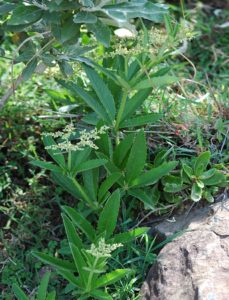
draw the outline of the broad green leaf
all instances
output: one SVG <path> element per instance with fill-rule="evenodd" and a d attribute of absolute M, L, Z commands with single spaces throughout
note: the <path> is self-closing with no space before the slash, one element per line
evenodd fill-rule
<path fill-rule="evenodd" d="M 130 189 L 128 192 L 128 194 L 136 198 L 142 202 L 144 203 L 144 208 L 154 210 L 160 198 L 160 193 L 156 186 L 154 188 L 149 191 L 151 192 L 147 192 L 142 189 Z"/>
<path fill-rule="evenodd" d="M 77 234 L 75 226 L 73 224 L 66 215 L 62 214 L 62 218 L 64 223 L 65 231 L 67 235 L 68 241 L 69 243 L 73 244 L 80 249 L 82 249 L 84 247 L 82 242 L 78 234 Z"/>
<path fill-rule="evenodd" d="M 49 295 L 47 295 L 46 300 L 55 300 L 56 298 L 56 292 L 54 291 L 51 292 L 47 294 Z"/>
<path fill-rule="evenodd" d="M 69 82 L 67 83 L 62 80 L 58 80 L 58 82 L 68 90 L 72 91 L 73 93 L 78 95 L 92 110 L 96 112 L 101 119 L 108 123 L 110 123 L 110 119 L 104 107 L 100 104 L 98 100 L 94 99 L 92 96 L 87 93 L 81 88 L 71 82 Z"/>
<path fill-rule="evenodd" d="M 78 165 L 79 165 L 83 162 L 87 160 L 91 152 L 91 148 L 87 147 L 82 150 L 76 151 L 71 151 L 71 170 L 72 177 L 75 177 L 77 170 Z"/>
<path fill-rule="evenodd" d="M 129 156 L 126 166 L 126 174 L 127 182 L 129 183 L 133 180 L 139 176 L 143 169 L 146 161 L 146 155 L 147 153 L 145 136 L 143 131 L 140 131 L 136 136 L 133 143 Z"/>
<path fill-rule="evenodd" d="M 194 174 L 193 173 L 193 169 L 189 166 L 186 164 L 182 164 L 182 167 L 185 173 L 188 177 L 189 178 L 191 179 Z"/>
<path fill-rule="evenodd" d="M 134 271 L 130 269 L 117 269 L 113 271 L 104 275 L 100 276 L 100 278 L 96 280 L 95 284 L 95 288 L 105 287 L 111 284 L 113 284 L 132 272 Z"/>
<path fill-rule="evenodd" d="M 81 252 L 75 245 L 70 243 L 70 247 L 73 258 L 78 272 L 80 277 L 86 286 L 87 280 L 87 271 L 84 270 L 84 269 L 87 265 Z"/>
<path fill-rule="evenodd" d="M 97 168 L 104 165 L 105 163 L 106 165 L 107 160 L 103 159 L 92 159 L 94 160 L 89 160 L 85 162 L 83 162 L 79 165 L 78 165 L 77 169 L 77 173 L 83 172 L 89 170 L 96 168 Z"/>
<path fill-rule="evenodd" d="M 201 199 L 203 190 L 195 183 L 192 185 L 191 194 L 191 198 L 193 201 L 197 202 Z"/>
<path fill-rule="evenodd" d="M 83 232 L 85 233 L 88 239 L 92 242 L 93 242 L 96 236 L 95 230 L 94 229 L 90 223 L 80 214 L 74 209 L 70 207 L 67 206 L 63 206 L 62 208 L 63 210 L 77 227 Z"/>
<path fill-rule="evenodd" d="M 38 289 L 37 300 L 42 300 L 46 299 L 48 285 L 51 273 L 52 272 L 46 272 L 42 278 L 41 283 Z"/>
<path fill-rule="evenodd" d="M 65 278 L 65 279 L 78 288 L 83 288 L 83 285 L 80 280 L 78 276 L 77 278 L 72 272 L 65 270 L 58 270 L 58 273 Z"/>
<path fill-rule="evenodd" d="M 36 68 L 38 63 L 38 59 L 36 58 L 35 58 L 30 62 L 28 64 L 23 70 L 21 75 L 24 81 L 26 81 L 31 77 L 34 72 Z"/>
<path fill-rule="evenodd" d="M 134 138 L 134 134 L 128 134 L 118 145 L 115 150 L 113 156 L 113 160 L 116 166 L 117 165 L 120 169 L 124 164 L 123 163 L 129 152 L 133 143 Z"/>
<path fill-rule="evenodd" d="M 42 13 L 43 11 L 39 8 L 35 6 L 31 6 L 19 5 L 13 10 L 13 13 L 11 17 L 7 22 L 8 25 L 23 25 L 28 24 L 28 25 L 37 21 L 42 17 Z"/>
<path fill-rule="evenodd" d="M 87 192 L 88 195 L 94 203 L 97 203 L 97 194 L 99 183 L 99 170 L 98 168 L 94 168 L 96 169 L 88 170 L 82 173 L 83 177 L 83 181 L 84 187 Z"/>
<path fill-rule="evenodd" d="M 158 120 L 162 118 L 162 114 L 156 113 L 148 113 L 150 114 L 143 115 L 137 116 L 139 117 L 133 117 L 135 118 L 125 120 L 120 124 L 119 128 L 127 128 L 131 127 L 142 126 L 147 124 L 151 124 L 157 122 Z"/>
<path fill-rule="evenodd" d="M 203 175 L 202 174 L 205 170 L 210 161 L 211 153 L 209 151 L 205 151 L 207 152 L 204 152 L 198 156 L 195 160 L 194 167 L 194 174 L 197 176 Z"/>
<path fill-rule="evenodd" d="M 92 24 L 85 24 L 87 25 L 87 29 L 94 34 L 97 40 L 102 43 L 105 47 L 109 47 L 110 43 L 110 37 L 111 33 L 109 28 L 106 24 L 102 22 L 98 19 L 96 23 Z"/>
<path fill-rule="evenodd" d="M 76 271 L 74 264 L 67 261 L 62 260 L 58 258 L 55 258 L 47 254 L 35 251 L 33 251 L 32 254 L 34 256 L 43 262 L 47 264 L 49 264 L 56 268 L 58 270 Z"/>
<path fill-rule="evenodd" d="M 98 195 L 99 201 L 102 201 L 105 196 L 110 188 L 113 186 L 122 175 L 122 174 L 118 172 L 114 172 L 116 173 L 113 173 L 106 178 L 101 185 L 99 189 L 99 191 Z"/>
<path fill-rule="evenodd" d="M 13 291 L 18 300 L 29 300 L 29 296 L 28 298 L 25 293 L 23 291 L 18 285 L 14 283 L 12 287 L 13 289 Z"/>
<path fill-rule="evenodd" d="M 135 1 L 120 3 L 114 5 L 110 5 L 103 7 L 103 11 L 118 24 L 121 25 L 126 21 L 130 19 L 137 18 L 142 18 L 155 22 L 163 22 L 163 18 L 164 16 L 167 12 L 167 6 L 159 4 L 154 4 L 148 1 L 144 0 L 135 0 Z"/>
<path fill-rule="evenodd" d="M 128 119 L 131 115 L 137 111 L 137 110 L 147 98 L 150 94 L 151 93 L 151 89 L 145 89 L 138 92 L 131 98 L 126 102 L 126 104 L 123 115 L 121 121 L 121 122 Z"/>
<path fill-rule="evenodd" d="M 16 6 L 16 4 L 12 3 L 13 4 L 9 3 L 5 3 L 5 4 L 0 5 L 0 16 L 5 14 L 13 10 Z"/>
<path fill-rule="evenodd" d="M 202 197 L 205 199 L 210 203 L 214 203 L 214 198 L 211 193 L 212 192 L 206 191 L 204 191 Z"/>
<path fill-rule="evenodd" d="M 96 72 L 91 68 L 85 65 L 84 64 L 84 69 L 90 81 L 92 86 L 96 93 L 103 107 L 106 111 L 109 116 L 111 122 L 113 122 L 115 118 L 115 115 L 116 111 L 114 99 L 110 91 L 107 86 Z"/>
<path fill-rule="evenodd" d="M 120 201 L 120 194 L 119 190 L 116 190 L 110 197 L 107 201 L 100 215 L 98 223 L 98 229 L 99 233 L 106 233 L 106 238 L 109 238 L 112 234 L 115 229 L 117 221 L 118 213 L 119 213 Z"/>
<path fill-rule="evenodd" d="M 202 183 L 203 181 L 204 185 L 209 186 L 213 186 L 213 185 L 217 186 L 218 185 L 222 185 L 226 183 L 226 178 L 224 174 L 217 170 L 216 169 L 214 173 L 210 178 L 204 179 L 202 179 Z"/>
<path fill-rule="evenodd" d="M 88 24 L 88 23 L 92 24 L 97 22 L 97 17 L 93 14 L 89 12 L 83 11 L 80 12 L 74 15 L 73 19 L 74 23 L 80 24 L 80 23 L 84 24 Z"/>
<path fill-rule="evenodd" d="M 134 240 L 138 237 L 146 233 L 147 233 L 150 228 L 148 227 L 140 227 L 123 233 L 117 234 L 112 238 L 110 242 L 113 243 L 121 243 L 123 244 L 128 243 Z"/>
<path fill-rule="evenodd" d="M 177 166 L 178 162 L 174 161 L 170 161 L 172 162 L 164 163 L 160 166 L 155 168 L 153 168 L 149 171 L 145 172 L 132 182 L 132 186 L 142 186 L 156 183 L 156 182 L 169 173 Z"/>
<path fill-rule="evenodd" d="M 166 176 L 162 179 L 162 182 L 164 186 L 164 190 L 165 192 L 174 193 L 181 191 L 183 187 L 183 182 L 181 177 L 170 175 Z"/>
<path fill-rule="evenodd" d="M 96 142 L 95 142 L 100 152 L 101 152 L 107 156 L 107 157 L 111 157 L 113 149 L 112 148 L 112 142 L 111 138 L 110 138 L 108 133 L 107 132 L 105 133 L 101 135 L 100 134 L 100 139 L 96 140 Z"/>
<path fill-rule="evenodd" d="M 107 292 L 100 290 L 95 290 L 90 293 L 90 294 L 92 297 L 92 299 L 105 300 L 113 300 L 113 299 Z"/>
<path fill-rule="evenodd" d="M 46 169 L 52 171 L 59 173 L 59 172 L 62 173 L 63 171 L 64 170 L 50 162 L 46 162 L 38 160 L 33 160 L 35 161 L 31 161 L 30 163 L 35 166 Z"/>
<path fill-rule="evenodd" d="M 168 86 L 178 81 L 178 78 L 174 76 L 166 75 L 162 76 L 159 76 L 147 79 L 144 80 L 140 82 L 135 86 L 134 85 L 133 89 L 138 90 L 146 89 L 151 88 L 160 88 L 166 86 Z"/>
<path fill-rule="evenodd" d="M 202 180 L 205 180 L 210 178 L 215 174 L 217 170 L 214 168 L 213 168 L 209 170 L 204 172 L 201 176 L 198 177 Z"/>
<path fill-rule="evenodd" d="M 57 162 L 57 163 L 60 167 L 65 168 L 65 162 L 64 155 L 57 150 L 48 149 L 47 151 L 49 155 L 53 158 L 53 160 Z M 43 141 L 45 146 L 49 146 L 56 145 L 56 143 L 52 137 L 50 136 L 43 136 Z"/>
<path fill-rule="evenodd" d="M 79 189 L 78 190 L 78 186 L 76 186 L 73 179 L 59 173 L 52 172 L 52 174 L 51 174 L 54 181 L 58 184 L 66 191 L 71 194 L 74 198 L 78 199 L 82 199 L 83 198 Z"/>

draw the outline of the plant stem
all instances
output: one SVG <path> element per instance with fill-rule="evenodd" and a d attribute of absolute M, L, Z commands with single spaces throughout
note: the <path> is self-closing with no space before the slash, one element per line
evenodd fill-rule
<path fill-rule="evenodd" d="M 79 191 L 82 197 L 92 208 L 96 209 L 98 208 L 96 204 L 92 201 L 91 200 L 82 188 L 80 184 L 79 184 L 75 178 L 72 178 L 72 180 L 74 184 Z"/>
<path fill-rule="evenodd" d="M 86 290 L 88 292 L 90 292 L 91 288 L 91 283 L 93 278 L 94 272 L 96 266 L 98 261 L 98 257 L 95 257 L 95 258 L 92 268 L 92 272 L 91 270 L 88 278 L 88 280 Z"/>

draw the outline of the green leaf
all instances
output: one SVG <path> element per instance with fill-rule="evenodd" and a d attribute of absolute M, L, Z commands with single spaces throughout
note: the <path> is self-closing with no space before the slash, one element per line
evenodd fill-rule
<path fill-rule="evenodd" d="M 174 161 L 170 161 L 172 162 L 164 163 L 160 166 L 155 168 L 153 168 L 149 171 L 144 173 L 132 182 L 132 186 L 142 186 L 156 183 L 159 180 L 170 172 L 177 166 L 178 162 Z"/>
<path fill-rule="evenodd" d="M 128 243 L 135 240 L 138 237 L 146 233 L 147 233 L 150 228 L 148 227 L 139 227 L 137 228 L 123 233 L 117 234 L 108 242 L 113 243 L 121 243 L 123 244 Z"/>
<path fill-rule="evenodd" d="M 78 199 L 82 199 L 83 197 L 79 189 L 78 190 L 78 186 L 76 186 L 73 179 L 68 177 L 65 175 L 58 173 L 52 172 L 52 179 L 58 184 L 66 191 L 71 194 L 74 198 Z"/>
<path fill-rule="evenodd" d="M 191 177 L 195 174 L 193 174 L 193 169 L 189 166 L 186 164 L 182 164 L 182 167 L 186 175 L 191 179 L 193 178 Z"/>
<path fill-rule="evenodd" d="M 81 288 L 83 287 L 81 282 L 79 278 L 79 277 L 74 276 L 74 274 L 73 273 L 66 270 L 58 270 L 58 273 L 65 278 L 65 279 L 78 288 L 82 289 Z"/>
<path fill-rule="evenodd" d="M 217 186 L 218 185 L 222 185 L 226 183 L 226 178 L 224 174 L 219 171 L 215 169 L 215 172 L 214 173 L 210 178 L 202 179 L 202 183 L 203 181 L 204 185 L 209 186 L 213 186 L 213 185 Z"/>
<path fill-rule="evenodd" d="M 21 75 L 24 81 L 26 81 L 31 77 L 34 72 L 36 68 L 38 63 L 38 59 L 36 58 L 35 58 L 30 62 L 29 62 L 27 66 L 23 69 L 22 74 L 23 75 Z"/>
<path fill-rule="evenodd" d="M 90 293 L 90 294 L 92 297 L 92 299 L 105 300 L 113 300 L 113 299 L 107 292 L 99 290 L 95 290 Z"/>
<path fill-rule="evenodd" d="M 53 160 L 57 162 L 57 163 L 60 167 L 65 168 L 65 162 L 64 155 L 57 150 L 48 149 L 47 151 L 49 155 L 53 158 Z M 45 146 L 48 146 L 57 145 L 53 138 L 50 136 L 43 136 L 43 141 Z"/>
<path fill-rule="evenodd" d="M 210 178 L 215 174 L 217 170 L 214 168 L 213 168 L 209 170 L 204 172 L 201 176 L 198 177 L 202 180 L 205 180 Z"/>
<path fill-rule="evenodd" d="M 139 176 L 144 167 L 146 160 L 146 155 L 147 153 L 145 136 L 143 131 L 140 131 L 136 136 L 131 149 L 127 163 L 126 168 L 126 174 L 127 182 L 129 183 L 133 180 Z"/>
<path fill-rule="evenodd" d="M 5 4 L 0 5 L 0 16 L 6 14 L 11 11 L 15 8 L 16 8 L 16 4 L 7 3 Z"/>
<path fill-rule="evenodd" d="M 76 231 L 75 226 L 73 224 L 66 215 L 62 214 L 62 217 L 64 224 L 66 235 L 67 233 L 68 242 L 75 245 L 77 247 L 81 249 L 84 247 L 82 242 L 79 236 Z"/>
<path fill-rule="evenodd" d="M 164 186 L 164 190 L 165 192 L 174 193 L 181 191 L 183 187 L 183 182 L 181 177 L 170 175 L 168 175 L 162 179 L 162 182 Z"/>
<path fill-rule="evenodd" d="M 12 287 L 13 289 L 13 291 L 18 300 L 29 300 L 29 296 L 28 298 L 25 293 L 23 291 L 18 285 L 14 283 Z"/>
<path fill-rule="evenodd" d="M 125 120 L 120 124 L 119 128 L 126 128 L 140 126 L 148 124 L 151 124 L 156 122 L 160 119 L 162 118 L 162 114 L 156 113 L 151 113 L 149 114 L 143 115 L 136 117 L 135 117 L 131 119 Z"/>
<path fill-rule="evenodd" d="M 110 43 L 110 37 L 111 33 L 109 27 L 98 19 L 96 23 L 92 24 L 87 24 L 87 27 L 90 32 L 94 32 L 93 33 L 98 41 L 102 43 L 105 47 L 109 47 Z"/>
<path fill-rule="evenodd" d="M 40 19 L 42 15 L 42 10 L 39 8 L 35 6 L 29 6 L 21 5 L 17 5 L 17 6 L 13 11 L 13 13 L 11 17 L 8 21 L 7 24 L 10 25 L 28 25 L 32 23 L 34 23 Z"/>
<path fill-rule="evenodd" d="M 191 193 L 191 199 L 196 202 L 197 202 L 201 199 L 202 195 L 202 188 L 200 188 L 195 182 L 192 186 Z"/>
<path fill-rule="evenodd" d="M 166 75 L 162 76 L 159 76 L 143 80 L 133 87 L 133 89 L 138 90 L 146 89 L 151 88 L 159 88 L 170 85 L 178 81 L 178 78 L 174 76 Z"/>
<path fill-rule="evenodd" d="M 70 207 L 67 206 L 63 206 L 62 208 L 63 210 L 77 227 L 83 232 L 85 233 L 88 239 L 92 242 L 93 242 L 96 236 L 95 230 L 94 229 L 90 223 L 80 214 L 74 209 Z"/>
<path fill-rule="evenodd" d="M 42 278 L 41 283 L 38 289 L 37 300 L 42 300 L 46 299 L 48 285 L 51 273 L 52 272 L 46 272 Z"/>
<path fill-rule="evenodd" d="M 78 13 L 73 16 L 73 19 L 74 23 L 81 24 L 81 23 L 84 24 L 88 24 L 88 23 L 92 24 L 97 22 L 97 17 L 93 14 L 89 12 L 83 11 L 82 11 Z"/>
<path fill-rule="evenodd" d="M 150 190 L 151 191 L 147 193 L 145 190 L 139 189 L 130 189 L 128 192 L 128 194 L 144 203 L 144 208 L 154 210 L 158 201 L 160 197 L 160 193 L 156 187 L 154 189 Z"/>
<path fill-rule="evenodd" d="M 110 123 L 110 119 L 105 109 L 100 103 L 87 93 L 81 88 L 74 84 L 70 82 L 67 83 L 61 80 L 59 80 L 57 81 L 68 90 L 69 90 L 81 97 L 81 98 L 92 110 L 96 112 L 101 119 L 108 123 Z"/>
<path fill-rule="evenodd" d="M 49 264 L 56 268 L 58 270 L 76 271 L 76 269 L 73 263 L 56 258 L 53 257 L 47 254 L 35 251 L 33 251 L 32 254 L 34 256 L 43 262 L 47 264 Z"/>
<path fill-rule="evenodd" d="M 73 258 L 78 272 L 80 277 L 86 286 L 87 280 L 87 271 L 84 270 L 85 267 L 87 267 L 87 265 L 85 261 L 83 256 L 82 255 L 80 250 L 75 245 L 70 243 L 70 247 Z"/>
<path fill-rule="evenodd" d="M 115 150 L 113 156 L 113 160 L 116 166 L 117 165 L 120 169 L 123 164 L 125 159 L 126 158 L 128 153 L 132 146 L 134 138 L 134 134 L 128 134 L 118 145 Z"/>
<path fill-rule="evenodd" d="M 96 168 L 97 168 L 106 164 L 107 162 L 107 160 L 105 159 L 92 159 L 94 160 L 89 160 L 85 162 L 83 162 L 79 165 L 78 166 L 76 170 L 78 174 L 79 173 L 82 172 Z"/>
<path fill-rule="evenodd" d="M 121 122 L 125 120 L 131 116 L 131 115 L 137 111 L 137 110 L 147 98 L 150 94 L 151 93 L 151 89 L 144 89 L 135 94 L 132 98 L 127 100 L 123 115 L 121 121 Z"/>
<path fill-rule="evenodd" d="M 56 298 L 56 292 L 54 291 L 51 292 L 47 294 L 49 295 L 47 295 L 46 300 L 55 300 Z"/>
<path fill-rule="evenodd" d="M 110 196 L 110 197 L 107 201 L 100 215 L 98 223 L 98 229 L 99 233 L 106 233 L 106 238 L 109 238 L 112 234 L 115 229 L 117 221 L 118 214 L 120 205 L 120 193 L 118 189 Z"/>
<path fill-rule="evenodd" d="M 99 191 L 98 195 L 99 201 L 102 201 L 105 196 L 110 188 L 113 186 L 122 175 L 122 174 L 118 172 L 115 172 L 113 173 L 106 178 L 101 185 L 99 189 Z"/>
<path fill-rule="evenodd" d="M 95 283 L 95 288 L 105 287 L 111 284 L 113 284 L 132 272 L 134 271 L 130 269 L 117 269 L 113 271 L 104 275 L 100 276 L 100 277 Z"/>
<path fill-rule="evenodd" d="M 59 173 L 59 172 L 61 173 L 64 171 L 59 167 L 50 162 L 46 162 L 38 160 L 33 160 L 35 161 L 31 161 L 30 164 L 33 164 L 31 165 L 35 166 L 45 169 Z"/>
<path fill-rule="evenodd" d="M 79 165 L 83 162 L 87 160 L 91 152 L 91 148 L 87 147 L 82 150 L 76 151 L 72 151 L 71 154 L 71 169 L 69 171 L 71 172 L 72 176 L 72 177 L 76 177 L 75 176 L 77 172 L 78 165 Z"/>
<path fill-rule="evenodd" d="M 210 161 L 211 153 L 209 151 L 205 151 L 207 152 L 204 152 L 199 156 L 196 158 L 194 165 L 194 174 L 197 176 L 203 175 L 202 174 L 207 167 L 207 165 L 208 165 Z"/>
<path fill-rule="evenodd" d="M 115 115 L 116 111 L 114 99 L 110 91 L 107 86 L 93 69 L 85 65 L 84 64 L 84 69 L 99 99 L 103 107 L 106 111 L 109 116 L 111 122 L 113 122 L 115 118 Z"/>

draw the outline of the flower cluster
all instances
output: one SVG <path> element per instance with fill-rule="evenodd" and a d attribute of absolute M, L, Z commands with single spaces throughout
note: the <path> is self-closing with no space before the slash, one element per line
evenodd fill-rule
<path fill-rule="evenodd" d="M 106 244 L 105 239 L 103 238 L 101 238 L 98 243 L 98 245 L 92 244 L 90 249 L 85 251 L 93 256 L 97 258 L 104 257 L 111 257 L 111 253 L 118 248 L 124 245 L 120 244 L 122 243 L 112 244 Z"/>
<path fill-rule="evenodd" d="M 71 135 L 75 132 L 76 128 L 72 125 L 74 124 L 68 124 L 62 131 L 58 131 L 54 133 L 45 133 L 42 135 L 47 136 L 51 136 L 55 138 L 61 138 L 63 141 L 57 144 L 50 145 L 45 147 L 45 149 L 50 149 L 54 150 L 67 151 L 65 152 L 72 151 L 82 150 L 86 147 L 89 147 L 97 150 L 99 148 L 95 145 L 94 141 L 99 139 L 101 134 L 104 134 L 109 127 L 105 125 L 101 127 L 98 129 L 96 128 L 90 131 L 83 130 L 79 132 L 79 139 L 78 143 L 74 144 L 69 140 Z"/>

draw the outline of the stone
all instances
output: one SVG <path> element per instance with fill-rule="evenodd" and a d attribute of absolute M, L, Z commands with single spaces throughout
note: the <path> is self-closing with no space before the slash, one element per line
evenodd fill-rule
<path fill-rule="evenodd" d="M 141 290 L 141 300 L 229 300 L 229 198 L 228 200 L 205 207 L 198 212 L 190 212 L 189 219 L 181 222 L 172 228 L 164 230 L 165 237 L 168 233 L 174 233 L 178 228 L 187 229 L 184 233 L 165 246 L 160 252 L 157 260 L 150 270 Z M 161 226 L 161 230 L 166 228 Z"/>

